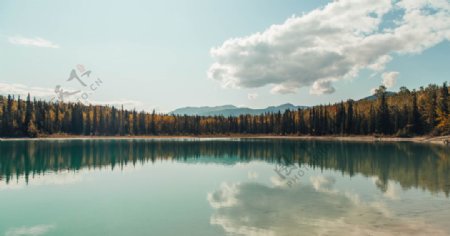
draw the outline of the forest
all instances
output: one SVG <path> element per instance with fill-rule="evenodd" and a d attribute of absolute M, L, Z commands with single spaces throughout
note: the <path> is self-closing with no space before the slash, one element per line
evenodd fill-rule
<path fill-rule="evenodd" d="M 128 136 L 161 135 L 223 135 L 246 134 L 287 135 L 309 135 L 313 136 L 330 135 L 378 135 L 404 137 L 427 135 L 437 136 L 450 134 L 450 102 L 448 86 L 446 82 L 441 86 L 433 84 L 413 90 L 402 87 L 395 93 L 388 93 L 385 87 L 381 86 L 377 89 L 373 99 L 369 98 L 356 101 L 350 99 L 333 104 L 319 105 L 297 110 L 257 115 L 241 115 L 237 117 L 172 115 L 141 111 L 129 110 L 112 106 L 86 105 L 79 103 L 49 101 L 32 99 L 30 94 L 24 99 L 12 95 L 0 96 L 0 137 L 40 137 L 58 134 L 96 136 Z"/>

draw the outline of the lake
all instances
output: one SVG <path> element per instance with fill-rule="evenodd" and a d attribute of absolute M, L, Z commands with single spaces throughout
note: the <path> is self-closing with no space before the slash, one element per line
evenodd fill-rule
<path fill-rule="evenodd" d="M 119 139 L 115 140 L 60 140 L 0 141 L 0 235 L 195 235 L 450 235 L 450 149 L 444 146 L 409 143 L 379 143 L 286 140 L 282 139 L 164 139 L 159 140 Z"/>

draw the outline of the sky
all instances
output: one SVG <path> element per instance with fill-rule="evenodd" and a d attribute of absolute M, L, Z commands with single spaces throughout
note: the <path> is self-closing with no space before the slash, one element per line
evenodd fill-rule
<path fill-rule="evenodd" d="M 167 112 L 184 106 L 213 106 L 229 104 L 258 108 L 287 103 L 298 105 L 329 104 L 350 98 L 357 99 L 370 95 L 374 88 L 383 85 L 393 92 L 404 86 L 415 88 L 433 83 L 440 84 L 450 80 L 450 2 L 446 0 L 361 0 L 311 1 L 289 0 L 195 0 L 145 0 L 111 1 L 65 0 L 1 0 L 0 5 L 0 94 L 19 94 L 23 96 L 28 93 L 40 99 L 62 99 L 59 92 L 63 91 L 75 94 L 64 99 L 96 104 L 124 105 L 129 108 Z M 79 79 L 70 76 L 73 71 Z"/>

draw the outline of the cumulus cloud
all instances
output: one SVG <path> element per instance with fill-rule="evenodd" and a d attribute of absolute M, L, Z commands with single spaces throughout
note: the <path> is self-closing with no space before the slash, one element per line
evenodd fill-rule
<path fill-rule="evenodd" d="M 382 74 L 382 81 L 383 85 L 387 88 L 391 88 L 395 86 L 398 76 L 399 76 L 399 72 L 386 72 Z"/>
<path fill-rule="evenodd" d="M 13 228 L 8 230 L 5 235 L 8 236 L 36 236 L 43 235 L 47 233 L 55 227 L 54 225 L 34 225 L 36 226 L 27 227 Z"/>
<path fill-rule="evenodd" d="M 287 84 L 280 84 L 276 85 L 271 89 L 271 93 L 274 94 L 284 94 L 295 93 L 297 90 L 297 86 L 293 84 L 290 85 L 286 83 Z"/>
<path fill-rule="evenodd" d="M 314 82 L 310 90 L 310 93 L 313 94 L 319 95 L 322 94 L 330 94 L 334 92 L 335 92 L 335 88 L 332 85 L 330 80 L 325 80 L 323 81 L 319 80 Z"/>
<path fill-rule="evenodd" d="M 39 47 L 50 48 L 59 48 L 59 45 L 45 39 L 39 37 L 31 38 L 27 38 L 19 36 L 14 36 L 16 37 L 9 37 L 9 41 L 11 44 L 29 46 Z"/>
<path fill-rule="evenodd" d="M 330 3 L 322 8 L 314 10 L 301 16 L 293 16 L 280 25 L 273 25 L 264 31 L 243 37 L 226 40 L 222 45 L 211 49 L 210 53 L 215 62 L 210 67 L 208 71 L 208 77 L 218 81 L 225 87 L 238 88 L 254 88 L 270 85 L 274 86 L 270 92 L 282 94 L 295 93 L 300 87 L 311 86 L 310 93 L 315 94 L 334 93 L 333 82 L 347 78 L 355 78 L 360 70 L 365 69 L 381 72 L 385 69 L 385 65 L 391 61 L 394 54 L 414 54 L 419 53 L 443 41 L 450 40 L 450 3 L 446 0 L 402 0 L 398 1 L 384 0 L 377 1 L 367 0 L 338 0 Z M 395 16 L 393 20 L 387 20 L 386 14 Z"/>

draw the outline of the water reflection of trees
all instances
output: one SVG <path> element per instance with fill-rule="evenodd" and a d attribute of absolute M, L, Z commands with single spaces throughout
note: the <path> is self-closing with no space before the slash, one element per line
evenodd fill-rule
<path fill-rule="evenodd" d="M 392 180 L 398 181 L 404 189 L 413 187 L 425 189 L 432 192 L 444 192 L 449 196 L 450 172 L 449 150 L 445 147 L 406 143 L 366 143 L 303 141 L 283 140 L 216 141 L 192 141 L 186 142 L 176 141 L 122 140 L 78 140 L 74 141 L 32 141 L 0 142 L 0 181 L 8 182 L 23 175 L 27 181 L 30 176 L 46 173 L 50 171 L 71 170 L 75 171 L 84 168 L 116 168 L 131 164 L 151 162 L 158 160 L 174 160 L 184 162 L 212 162 L 222 164 L 233 164 L 237 162 L 245 162 L 253 160 L 263 160 L 269 162 L 274 162 L 308 164 L 314 168 L 338 170 L 344 174 L 352 176 L 358 173 L 367 176 L 377 176 L 379 180 L 377 184 L 381 190 L 386 189 L 387 181 Z"/>

